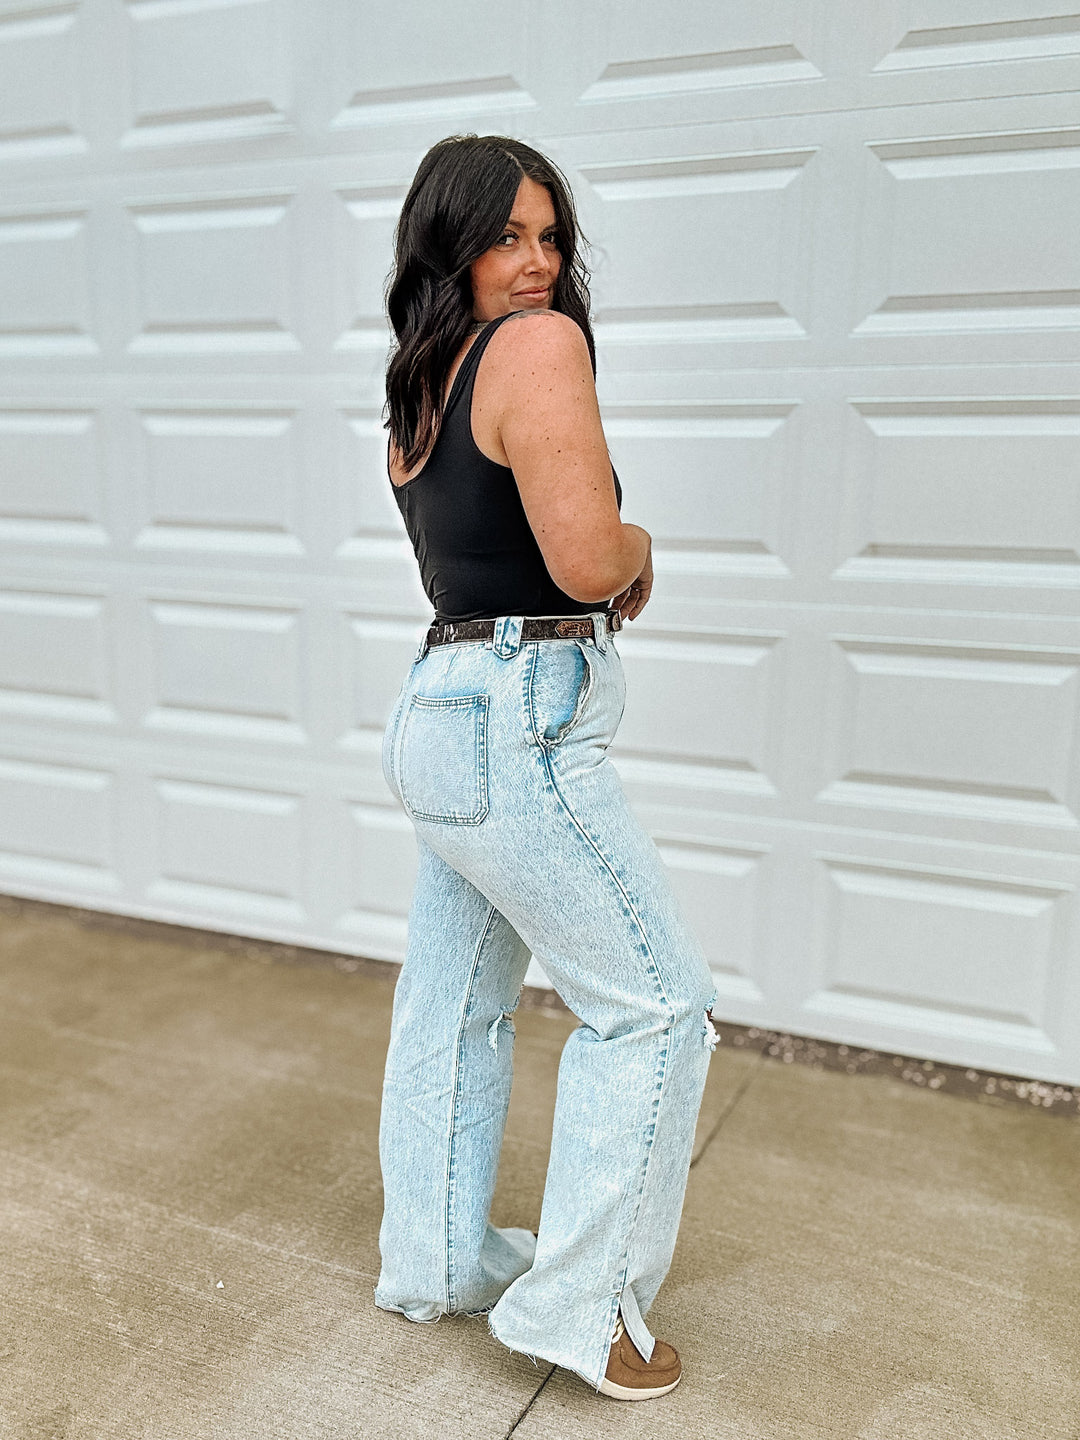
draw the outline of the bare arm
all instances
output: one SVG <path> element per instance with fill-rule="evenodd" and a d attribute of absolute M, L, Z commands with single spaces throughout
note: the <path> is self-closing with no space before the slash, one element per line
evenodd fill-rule
<path fill-rule="evenodd" d="M 497 375 L 496 422 L 502 445 L 517 483 L 524 510 L 552 578 L 562 590 L 585 604 L 621 597 L 647 568 L 651 584 L 650 537 L 644 529 L 620 519 L 585 336 L 571 318 L 550 310 L 520 317 L 498 328 L 489 346 Z"/>

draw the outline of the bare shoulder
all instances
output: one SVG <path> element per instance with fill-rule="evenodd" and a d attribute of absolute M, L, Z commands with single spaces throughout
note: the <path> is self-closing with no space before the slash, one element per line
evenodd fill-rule
<path fill-rule="evenodd" d="M 558 311 L 533 311 L 513 313 L 491 336 L 476 373 L 471 420 L 473 437 L 482 453 L 495 462 L 524 472 L 523 446 L 531 442 L 544 445 L 555 426 L 562 435 L 578 413 L 586 415 L 585 424 L 600 425 L 588 340 L 574 319 Z"/>
<path fill-rule="evenodd" d="M 513 313 L 493 335 L 489 345 L 501 370 L 505 365 L 512 371 L 523 370 L 532 372 L 538 365 L 575 369 L 583 363 L 592 374 L 586 338 L 578 324 L 568 315 L 552 310 Z"/>

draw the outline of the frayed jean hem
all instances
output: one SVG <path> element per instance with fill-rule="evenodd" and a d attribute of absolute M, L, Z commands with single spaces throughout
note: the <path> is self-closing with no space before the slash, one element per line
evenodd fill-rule
<path fill-rule="evenodd" d="M 374 1302 L 376 1307 L 386 1312 L 400 1314 L 414 1323 L 434 1324 L 447 1315 L 468 1318 L 475 1318 L 488 1315 L 495 1302 L 475 1310 L 462 1310 L 448 1311 L 432 1305 L 401 1306 L 379 1300 L 376 1294 Z"/>

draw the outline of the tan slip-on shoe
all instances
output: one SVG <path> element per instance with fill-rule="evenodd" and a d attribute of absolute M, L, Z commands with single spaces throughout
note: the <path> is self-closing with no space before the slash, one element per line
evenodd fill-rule
<path fill-rule="evenodd" d="M 627 1400 L 643 1400 L 660 1396 L 672 1390 L 681 1378 L 681 1363 L 674 1347 L 656 1339 L 651 1359 L 647 1362 L 626 1333 L 621 1316 L 617 1320 L 605 1373 L 599 1384 L 599 1392 L 616 1399 Z"/>

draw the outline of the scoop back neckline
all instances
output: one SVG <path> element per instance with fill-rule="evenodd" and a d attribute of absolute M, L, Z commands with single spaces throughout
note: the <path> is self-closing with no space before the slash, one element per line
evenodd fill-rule
<path fill-rule="evenodd" d="M 517 310 L 493 318 L 485 324 L 477 334 L 457 370 L 444 406 L 442 418 L 443 423 L 450 410 L 463 372 L 469 357 L 482 336 L 489 327 L 505 320 L 518 313 L 530 313 L 525 311 Z M 387 449 L 387 474 L 394 491 L 403 491 L 420 479 L 426 474 L 442 431 L 441 425 L 423 466 L 419 472 L 400 484 L 395 483 L 390 472 L 389 457 L 390 446 L 392 437 L 388 436 Z M 500 469 L 512 469 L 491 460 L 480 451 L 471 432 L 471 416 L 468 428 L 469 437 L 482 458 Z"/>

